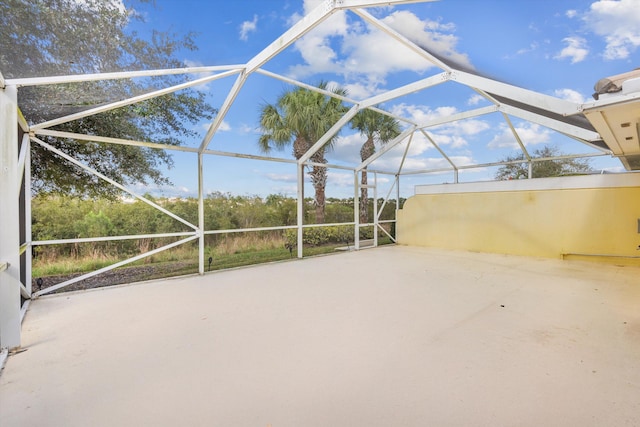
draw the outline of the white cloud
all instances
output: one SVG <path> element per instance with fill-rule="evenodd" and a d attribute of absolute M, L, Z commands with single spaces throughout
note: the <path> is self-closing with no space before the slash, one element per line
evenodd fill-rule
<path fill-rule="evenodd" d="M 294 44 L 301 54 L 305 64 L 299 64 L 291 67 L 289 73 L 293 78 L 298 78 L 314 74 L 314 73 L 339 72 L 341 67 L 337 60 L 337 54 L 330 45 L 330 39 L 313 34 L 309 34 L 298 41 Z"/>
<path fill-rule="evenodd" d="M 205 65 L 198 61 L 188 60 L 190 59 L 183 60 L 185 67 L 201 67 Z M 207 83 L 192 87 L 197 91 L 206 92 L 210 90 L 210 85 L 212 82 Z M 211 76 L 214 72 L 200 72 L 192 75 L 195 79 L 199 79 Z"/>
<path fill-rule="evenodd" d="M 223 120 L 218 129 L 218 131 L 224 132 L 225 131 L 231 131 L 232 129 L 230 125 L 225 121 Z M 200 126 L 206 131 L 208 131 L 211 126 L 211 123 L 204 123 Z"/>
<path fill-rule="evenodd" d="M 540 126 L 540 125 L 528 123 L 524 123 L 514 128 L 525 146 L 541 144 L 547 143 L 550 139 L 551 132 L 547 129 Z M 507 148 L 518 149 L 519 146 L 510 128 L 505 124 L 500 124 L 500 133 L 496 134 L 494 138 L 489 142 L 488 147 L 493 149 L 500 148 Z"/>
<path fill-rule="evenodd" d="M 571 10 L 567 10 L 565 14 L 568 18 L 573 18 L 577 16 L 578 12 L 576 10 L 572 9 Z"/>
<path fill-rule="evenodd" d="M 264 174 L 265 178 L 266 178 L 272 181 L 282 182 L 295 183 L 297 182 L 297 178 L 295 174 L 284 174 L 270 173 L 266 173 L 268 174 Z"/>
<path fill-rule="evenodd" d="M 462 135 L 472 136 L 480 133 L 490 129 L 490 125 L 486 122 L 481 120 L 475 119 L 465 119 L 449 125 L 448 126 L 449 129 L 453 129 L 455 133 L 458 133 Z"/>
<path fill-rule="evenodd" d="M 453 148 L 459 148 L 469 145 L 466 139 L 459 135 L 435 134 L 429 134 L 436 144 L 442 148 L 444 146 L 449 146 Z"/>
<path fill-rule="evenodd" d="M 330 161 L 334 159 L 353 166 L 360 164 L 361 160 L 360 154 L 360 150 L 364 141 L 363 137 L 357 133 L 341 136 L 336 142 L 332 151 L 326 154 Z M 406 148 L 407 138 L 404 141 L 387 152 L 372 164 L 372 168 L 390 171 L 397 170 Z M 420 133 L 416 133 L 413 138 L 409 152 L 407 157 L 413 157 L 421 155 L 428 150 L 433 149 L 433 145 Z M 377 147 L 378 150 L 382 147 Z"/>
<path fill-rule="evenodd" d="M 490 129 L 490 125 L 484 121 L 476 119 L 468 119 L 444 124 L 428 128 L 427 130 L 440 135 L 441 140 L 436 142 L 445 145 L 450 145 L 455 148 L 457 148 L 467 145 L 466 137 L 473 136 Z M 432 121 L 451 116 L 458 113 L 457 108 L 450 106 L 443 106 L 432 109 L 426 106 L 399 104 L 392 109 L 393 113 L 407 118 L 419 124 L 427 124 Z"/>
<path fill-rule="evenodd" d="M 361 163 L 360 150 L 364 141 L 363 137 L 358 133 L 354 133 L 352 134 L 338 137 L 331 151 L 327 153 L 327 157 L 339 160 L 353 165 Z"/>
<path fill-rule="evenodd" d="M 451 33 L 455 30 L 455 26 L 451 23 L 443 23 L 436 21 L 422 20 L 412 13 L 407 11 L 397 11 L 383 19 L 385 23 L 415 43 L 448 59 L 466 67 L 472 67 L 466 54 L 461 54 L 455 50 L 458 40 L 458 38 Z"/>
<path fill-rule="evenodd" d="M 574 90 L 566 88 L 558 89 L 553 92 L 555 96 L 569 101 L 581 104 L 587 102 L 584 96 L 578 92 Z"/>
<path fill-rule="evenodd" d="M 532 42 L 528 47 L 520 49 L 515 53 L 518 55 L 522 55 L 527 53 L 532 52 L 538 49 L 539 47 L 539 43 L 537 42 Z"/>
<path fill-rule="evenodd" d="M 485 99 L 484 97 L 478 94 L 473 94 L 467 101 L 467 105 L 473 106 L 477 105 Z"/>
<path fill-rule="evenodd" d="M 617 1 L 609 0 L 600 0 L 591 4 L 590 8 L 583 18 L 588 28 L 596 34 L 604 38 L 607 44 L 604 52 L 603 57 L 608 60 L 628 58 L 630 54 L 640 45 L 640 2 L 637 0 L 621 0 Z"/>
<path fill-rule="evenodd" d="M 475 119 L 462 120 L 427 129 L 429 135 L 437 145 L 444 149 L 450 156 L 452 151 L 459 155 L 461 148 L 469 145 L 468 139 L 490 129 L 489 123 Z M 400 104 L 392 107 L 391 113 L 405 117 L 417 123 L 426 123 L 432 120 L 456 114 L 458 110 L 454 107 L 444 106 L 433 109 L 427 106 L 419 105 Z M 351 165 L 360 164 L 360 149 L 364 141 L 358 133 L 339 137 L 332 151 L 327 154 L 329 158 L 336 159 Z M 431 141 L 420 132 L 415 132 L 413 136 L 406 160 L 407 164 L 415 164 L 425 169 L 426 165 L 420 157 L 435 149 Z M 406 149 L 408 138 L 390 150 L 372 164 L 373 168 L 388 171 L 396 170 L 402 159 Z"/>
<path fill-rule="evenodd" d="M 579 37 L 573 36 L 575 37 L 567 37 L 562 40 L 568 45 L 558 53 L 556 56 L 557 59 L 571 58 L 571 64 L 580 62 L 584 60 L 587 56 L 589 52 L 586 39 Z"/>
<path fill-rule="evenodd" d="M 254 17 L 252 21 L 244 21 L 240 26 L 240 39 L 244 41 L 248 40 L 248 36 L 250 32 L 255 32 L 257 29 L 258 16 L 254 14 Z"/>
<path fill-rule="evenodd" d="M 382 84 L 380 79 L 368 79 L 365 81 L 363 81 L 345 84 L 343 87 L 347 90 L 348 97 L 352 99 L 358 100 L 362 100 L 370 97 L 383 91 L 380 89 L 381 83 Z"/>
<path fill-rule="evenodd" d="M 257 132 L 255 126 L 253 126 L 246 124 L 242 123 L 238 129 L 237 128 L 238 133 L 243 134 L 249 134 Z"/>
<path fill-rule="evenodd" d="M 414 157 L 406 159 L 402 169 L 405 171 L 416 171 L 440 169 L 451 169 L 451 164 L 443 157 L 429 157 L 417 158 Z M 450 160 L 457 166 L 462 166 L 474 164 L 475 162 L 471 156 L 449 156 Z M 449 172 L 440 172 L 444 174 Z"/>
<path fill-rule="evenodd" d="M 332 186 L 343 187 L 341 188 L 348 187 L 353 187 L 354 183 L 354 178 L 352 173 L 338 172 L 329 170 L 327 174 L 327 182 Z"/>
<path fill-rule="evenodd" d="M 227 122 L 223 120 L 220 125 L 218 129 L 220 131 L 231 131 L 232 129 L 228 122 Z"/>
<path fill-rule="evenodd" d="M 430 107 L 423 105 L 414 105 L 401 103 L 393 106 L 391 112 L 396 115 L 405 117 L 419 124 L 425 124 L 430 121 L 455 114 L 458 112 L 456 108 L 452 106 L 442 106 L 432 110 Z"/>
<path fill-rule="evenodd" d="M 300 77 L 310 75 L 315 73 L 332 72 L 339 72 L 341 67 L 337 58 L 337 54 L 334 50 L 331 43 L 332 38 L 346 35 L 348 31 L 348 25 L 346 15 L 344 11 L 340 11 L 335 13 L 329 18 L 296 42 L 295 47 L 300 53 L 305 63 L 291 67 L 290 74 L 294 77 Z M 304 13 L 307 14 L 324 1 L 321 0 L 304 0 Z M 291 25 L 303 17 L 295 13 L 290 21 Z"/>
<path fill-rule="evenodd" d="M 353 96 L 366 97 L 379 92 L 378 88 L 386 83 L 385 77 L 391 72 L 406 71 L 423 72 L 434 67 L 432 63 L 377 29 L 368 27 L 358 21 L 348 21 L 346 13 L 338 12 L 295 43 L 295 47 L 303 57 L 303 62 L 290 68 L 289 73 L 294 79 L 320 73 L 331 72 L 343 75 L 351 87 Z M 396 11 L 381 19 L 385 23 L 412 41 L 434 52 L 441 57 L 447 58 L 466 67 L 471 67 L 468 57 L 456 51 L 458 39 L 452 32 L 455 28 L 452 24 L 421 19 L 411 12 L 405 11 Z M 305 11 L 307 12 L 321 1 L 305 0 Z M 299 15 L 293 15 L 292 20 L 300 19 Z"/>

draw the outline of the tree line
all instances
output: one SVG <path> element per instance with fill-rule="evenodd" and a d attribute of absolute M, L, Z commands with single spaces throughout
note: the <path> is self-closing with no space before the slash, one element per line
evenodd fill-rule
<path fill-rule="evenodd" d="M 136 12 L 131 3 L 117 7 L 114 3 L 100 0 L 35 2 L 24 0 L 8 0 L 0 4 L 0 66 L 6 78 L 111 72 L 144 69 L 166 69 L 183 67 L 182 52 L 197 50 L 194 34 L 178 35 L 153 29 L 149 37 L 141 37 L 130 25 L 143 23 L 144 17 Z M 174 145 L 184 144 L 189 138 L 198 138 L 195 124 L 213 119 L 218 110 L 208 103 L 203 92 L 188 89 L 54 126 L 54 130 Z M 272 104 L 263 105 L 258 120 L 263 135 L 255 143 L 263 152 L 293 146 L 293 156 L 299 160 L 348 110 L 341 100 L 348 93 L 341 87 L 330 88 L 326 82 L 319 82 L 317 91 L 300 88 L 289 89 Z M 103 104 L 185 82 L 190 77 L 182 75 L 166 76 L 20 88 L 19 103 L 28 123 L 34 124 Z M 127 145 L 110 145 L 41 135 L 44 142 L 67 153 L 101 173 L 123 184 L 169 183 L 162 171 L 164 166 L 171 166 L 172 160 L 167 151 Z M 60 159 L 48 150 L 37 149 L 32 152 L 32 188 L 39 193 L 75 194 L 79 196 L 115 196 L 118 190 L 101 184 L 99 178 Z M 401 132 L 398 122 L 389 116 L 370 110 L 362 110 L 348 124 L 363 136 L 362 160 L 369 158 L 375 151 L 376 143 L 387 143 Z M 315 190 L 313 200 L 317 224 L 325 222 L 325 190 L 327 175 L 325 153 L 336 139 L 337 134 L 309 158 L 315 164 L 307 168 Z M 365 221 L 369 204 L 366 188 L 362 188 L 361 221 Z M 361 176 L 363 186 L 367 184 L 366 169 Z"/>
<path fill-rule="evenodd" d="M 150 37 L 144 38 L 131 29 L 130 24 L 144 19 L 129 6 L 124 10 L 101 0 L 35 2 L 24 0 L 8 0 L 0 3 L 0 67 L 6 77 L 44 76 L 144 69 L 180 68 L 184 65 L 180 58 L 184 50 L 197 50 L 194 34 L 178 35 L 153 29 Z M 134 204 L 123 205 L 122 209 L 137 209 L 133 212 L 121 212 L 130 217 L 140 216 L 137 228 L 130 224 L 134 218 L 116 219 L 112 205 L 87 209 L 89 196 L 95 206 L 107 203 L 105 196 L 115 200 L 118 190 L 104 184 L 95 176 L 59 159 L 48 150 L 38 149 L 32 152 L 33 189 L 42 196 L 33 204 L 76 203 L 87 211 L 77 218 L 67 217 L 67 223 L 55 225 L 51 235 L 68 238 L 89 235 L 98 230 L 109 233 L 138 234 L 145 228 L 157 226 L 157 232 L 169 232 L 185 226 L 170 218 L 159 220 L 151 207 Z M 218 111 L 207 102 L 202 92 L 189 89 L 179 92 L 55 126 L 55 130 L 177 145 L 196 134 L 193 125 L 213 118 Z M 255 144 L 264 152 L 292 147 L 292 156 L 299 160 L 349 110 L 342 100 L 348 92 L 320 81 L 316 91 L 297 87 L 285 91 L 275 102 L 262 105 L 258 119 L 261 135 Z M 161 77 L 21 88 L 19 94 L 20 105 L 28 122 L 37 123 L 105 103 L 184 82 L 187 76 L 174 75 Z M 41 137 L 49 144 L 61 149 L 103 174 L 124 184 L 153 182 L 161 185 L 169 180 L 162 173 L 163 166 L 171 165 L 171 156 L 165 151 L 133 146 L 92 143 L 66 138 Z M 207 229 L 278 225 L 291 225 L 295 219 L 295 201 L 283 199 L 278 206 L 273 201 L 243 197 L 241 202 L 228 195 L 207 198 Z M 369 159 L 379 145 L 387 143 L 399 135 L 400 127 L 395 118 L 366 108 L 358 112 L 347 125 L 362 135 L 361 161 Z M 335 205 L 324 200 L 327 175 L 325 153 L 337 137 L 337 133 L 309 159 L 314 163 L 308 168 L 315 192 L 314 197 L 305 199 L 313 207 L 315 223 L 352 221 L 353 213 L 337 213 Z M 589 171 L 588 161 L 566 160 L 537 162 L 533 164 L 533 177 Z M 165 204 L 193 223 L 197 222 L 197 210 L 192 202 L 162 200 Z M 496 179 L 519 179 L 527 173 L 526 166 L 521 163 L 501 167 Z M 361 189 L 360 222 L 368 222 L 371 215 L 366 187 Z M 558 153 L 550 150 L 533 152 L 533 157 L 548 157 Z M 46 223 L 36 217 L 34 227 L 43 235 L 39 228 Z M 367 185 L 366 167 L 361 174 L 361 185 Z M 235 209 L 221 210 L 222 200 Z M 80 198 L 75 203 L 63 195 L 74 195 Z M 525 160 L 521 155 L 504 160 Z M 44 214 L 34 209 L 34 215 Z"/>
<path fill-rule="evenodd" d="M 34 241 L 185 232 L 193 231 L 190 227 L 139 200 L 122 201 L 109 198 L 82 198 L 59 195 L 39 195 L 32 200 L 32 233 Z M 205 230 L 217 230 L 288 226 L 296 225 L 297 217 L 297 203 L 295 199 L 281 195 L 257 196 L 236 196 L 226 193 L 211 193 L 204 200 L 204 220 Z M 142 238 L 136 239 L 86 243 L 38 246 L 34 255 L 44 258 L 75 257 L 113 255 L 123 256 L 146 252 L 176 239 L 172 238 Z M 194 225 L 198 225 L 198 201 L 194 198 L 173 199 L 169 198 L 155 198 L 146 195 L 159 205 Z M 332 223 L 354 222 L 354 200 L 331 198 L 327 200 L 326 219 Z M 322 244 L 330 240 L 335 241 L 353 240 L 353 226 L 344 226 L 344 230 L 332 231 L 313 228 L 307 230 L 306 242 L 310 244 Z M 313 223 L 315 219 L 315 208 L 310 198 L 305 200 L 305 223 Z M 389 200 L 380 216 L 384 220 L 395 219 L 395 200 Z M 270 232 L 273 238 L 295 242 L 295 230 L 290 232 L 278 231 Z M 206 235 L 206 244 L 215 246 L 220 240 L 228 237 L 218 234 Z M 378 199 L 378 207 L 382 206 L 384 200 Z M 371 213 L 373 208 L 371 199 Z"/>

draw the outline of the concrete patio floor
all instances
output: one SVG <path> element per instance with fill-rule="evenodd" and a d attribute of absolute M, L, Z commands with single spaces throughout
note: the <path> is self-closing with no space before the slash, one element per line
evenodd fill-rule
<path fill-rule="evenodd" d="M 640 268 L 395 246 L 163 281 L 45 297 L 33 302 L 23 324 L 23 352 L 10 356 L 0 378 L 0 426 L 25 426 L 517 426 L 640 426 Z"/>

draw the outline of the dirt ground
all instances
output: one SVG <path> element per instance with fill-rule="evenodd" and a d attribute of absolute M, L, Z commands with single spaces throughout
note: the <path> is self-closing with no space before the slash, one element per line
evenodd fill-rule
<path fill-rule="evenodd" d="M 181 262 L 170 262 L 172 263 L 154 264 L 120 268 L 106 272 L 72 284 L 68 286 L 53 292 L 56 293 L 90 289 L 121 284 L 174 276 L 180 274 L 189 274 L 185 271 L 193 263 Z M 42 282 L 40 286 L 38 284 L 38 278 L 33 278 L 32 289 L 35 292 L 40 291 L 65 281 L 82 275 L 87 273 L 73 273 L 75 274 L 49 276 L 41 278 Z M 193 265 L 194 273 L 197 269 L 197 266 Z"/>

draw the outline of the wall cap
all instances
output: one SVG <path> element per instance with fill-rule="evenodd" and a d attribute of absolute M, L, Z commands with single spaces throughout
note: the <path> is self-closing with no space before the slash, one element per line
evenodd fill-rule
<path fill-rule="evenodd" d="M 415 186 L 415 195 L 472 193 L 495 192 L 558 190 L 600 188 L 640 187 L 640 173 L 632 172 L 616 174 L 599 174 L 564 177 L 543 178 L 497 181 L 487 181 L 452 184 L 422 185 Z"/>

